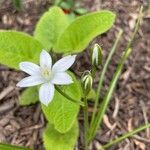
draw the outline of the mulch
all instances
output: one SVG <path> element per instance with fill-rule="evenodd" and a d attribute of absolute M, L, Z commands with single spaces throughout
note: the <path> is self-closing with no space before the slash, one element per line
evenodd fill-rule
<path fill-rule="evenodd" d="M 112 60 L 105 78 L 105 85 L 101 95 L 101 100 L 107 89 L 120 57 L 133 31 L 133 30 L 140 6 L 144 5 L 144 16 L 141 28 L 140 29 L 133 44 L 132 53 L 125 65 L 106 114 L 104 117 L 102 126 L 95 139 L 90 146 L 92 150 L 100 148 L 101 144 L 105 144 L 110 140 L 115 138 L 141 125 L 150 121 L 150 48 L 150 30 L 149 26 L 150 22 L 150 17 L 148 14 L 148 0 L 128 0 L 124 1 L 120 0 L 111 0 L 107 1 L 103 0 L 84 0 L 81 5 L 91 11 L 102 9 L 108 9 L 117 13 L 117 19 L 113 28 L 106 33 L 92 41 L 91 44 L 97 42 L 103 47 L 103 62 L 108 55 L 117 33 L 121 27 L 124 31 L 123 36 L 116 52 Z M 18 81 L 23 78 L 24 74 L 22 72 L 11 69 L 3 65 L 0 65 L 0 138 L 0 142 L 6 142 L 8 143 L 26 146 L 38 150 L 43 150 L 42 141 L 42 132 L 45 125 L 45 120 L 39 104 L 25 107 L 19 106 L 18 100 L 22 89 L 20 89 L 15 86 Z M 23 9 L 21 12 L 17 12 L 14 8 L 10 0 L 0 0 L 0 29 L 12 29 L 29 33 L 29 34 L 33 34 L 36 22 L 42 14 L 44 12 L 48 9 L 51 4 L 51 1 L 41 0 L 37 1 L 31 0 L 23 0 Z M 116 145 L 108 149 L 110 150 L 150 150 L 150 129 L 148 129 L 131 138 L 127 139 Z M 81 54 L 79 54 L 75 65 L 73 69 L 78 76 L 81 72 L 90 68 L 88 49 Z M 83 134 L 82 131 L 83 126 L 82 122 L 83 118 L 82 112 L 79 115 L 81 134 Z M 77 145 L 77 149 L 82 150 L 82 138 L 80 138 Z M 97 85 L 99 73 L 97 75 L 95 81 L 95 85 Z M 91 103 L 88 111 L 92 111 Z M 98 70 L 101 71 L 101 66 Z"/>

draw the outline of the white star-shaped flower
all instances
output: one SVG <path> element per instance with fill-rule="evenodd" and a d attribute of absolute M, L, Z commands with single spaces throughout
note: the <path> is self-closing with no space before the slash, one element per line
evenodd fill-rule
<path fill-rule="evenodd" d="M 52 67 L 52 59 L 48 52 L 44 50 L 43 49 L 40 55 L 40 66 L 37 65 L 31 62 L 21 62 L 19 65 L 20 69 L 30 75 L 30 76 L 23 79 L 16 85 L 19 87 L 26 87 L 35 86 L 41 84 L 41 86 L 39 90 L 39 98 L 42 103 L 47 106 L 51 101 L 53 98 L 55 89 L 54 84 L 59 85 L 65 85 L 73 83 L 71 76 L 67 73 L 66 72 L 67 69 L 71 67 L 75 60 L 76 56 L 77 55 L 71 55 L 64 57 L 56 62 Z"/>

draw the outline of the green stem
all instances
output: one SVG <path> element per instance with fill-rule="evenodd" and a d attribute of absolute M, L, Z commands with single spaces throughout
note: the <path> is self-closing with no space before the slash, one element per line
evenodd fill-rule
<path fill-rule="evenodd" d="M 102 87 L 104 80 L 104 79 L 106 72 L 107 69 L 113 54 L 114 54 L 115 51 L 118 43 L 120 39 L 123 32 L 124 31 L 120 30 L 117 36 L 117 38 L 111 50 L 107 59 L 105 63 L 102 71 L 100 77 L 98 85 L 98 88 L 96 94 L 96 100 L 95 100 L 93 112 L 91 122 L 91 127 L 93 123 L 94 122 L 97 109 L 99 103 L 98 103 Z"/>
<path fill-rule="evenodd" d="M 108 148 L 113 145 L 118 143 L 125 139 L 130 137 L 139 132 L 147 128 L 150 128 L 150 123 L 145 125 L 144 125 L 136 129 L 134 129 L 134 130 L 123 135 L 114 140 L 111 141 L 107 144 L 103 146 L 101 150 L 104 149 Z"/>
<path fill-rule="evenodd" d="M 84 103 L 80 101 L 78 101 L 72 98 L 61 90 L 58 86 L 55 85 L 55 89 L 62 95 L 69 100 L 73 102 L 81 105 L 82 106 L 84 106 Z"/>
<path fill-rule="evenodd" d="M 84 105 L 86 106 L 83 107 L 84 117 L 84 150 L 88 150 L 88 139 L 87 141 L 88 137 L 88 130 L 89 126 L 88 117 L 88 105 L 86 96 L 84 96 Z"/>
<path fill-rule="evenodd" d="M 93 78 L 95 78 L 96 71 L 96 67 L 94 66 L 92 66 L 92 68 L 91 73 Z"/>

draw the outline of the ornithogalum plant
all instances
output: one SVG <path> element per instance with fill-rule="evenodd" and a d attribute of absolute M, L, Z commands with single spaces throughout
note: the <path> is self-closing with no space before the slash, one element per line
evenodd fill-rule
<path fill-rule="evenodd" d="M 129 41 L 117 67 L 107 92 L 101 104 L 99 104 L 99 98 L 107 68 L 110 61 L 122 34 L 122 30 L 118 33 L 117 38 L 108 57 L 105 62 L 101 72 L 97 89 L 93 89 L 94 78 L 98 70 L 98 66 L 101 65 L 102 59 L 102 48 L 97 44 L 90 50 L 91 54 L 91 66 L 93 67 L 83 73 L 81 80 L 76 78 L 75 73 L 68 70 L 75 63 L 76 54 L 83 51 L 95 37 L 105 32 L 112 27 L 115 20 L 115 14 L 107 10 L 103 10 L 91 13 L 69 20 L 68 16 L 64 14 L 62 10 L 58 7 L 52 7 L 41 17 L 35 28 L 34 36 L 31 36 L 22 32 L 1 30 L 0 33 L 0 63 L 4 64 L 15 69 L 20 69 L 30 75 L 22 80 L 16 85 L 20 87 L 30 87 L 25 89 L 19 98 L 20 105 L 26 106 L 27 105 L 32 105 L 40 100 L 42 110 L 47 120 L 47 125 L 43 135 L 43 142 L 46 150 L 73 150 L 79 135 L 78 121 L 77 117 L 81 105 L 84 113 L 84 141 L 83 146 L 84 150 L 88 150 L 88 147 L 94 138 L 102 122 L 102 119 L 105 113 L 116 84 L 121 72 L 124 63 L 128 57 L 131 51 L 131 45 L 138 29 L 141 17 L 141 12 L 138 20 L 133 35 Z M 126 134 L 115 140 L 110 142 L 102 147 L 101 149 L 105 149 L 138 132 L 150 126 L 150 124 L 148 124 Z M 28 148 L 13 146 L 6 144 L 0 144 L 0 149 L 6 149 L 27 150 Z M 93 99 L 94 106 L 93 113 L 89 116 L 88 107 L 88 99 Z M 62 58 L 58 60 L 57 54 L 62 54 Z"/>

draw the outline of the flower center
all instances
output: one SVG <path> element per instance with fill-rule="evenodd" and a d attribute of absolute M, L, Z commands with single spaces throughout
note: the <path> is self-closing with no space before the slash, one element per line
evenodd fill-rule
<path fill-rule="evenodd" d="M 47 80 L 50 80 L 51 78 L 51 70 L 46 66 L 43 68 L 41 68 L 41 73 L 43 77 Z"/>

